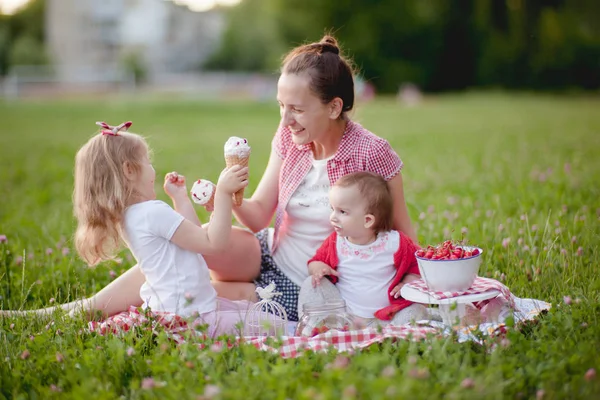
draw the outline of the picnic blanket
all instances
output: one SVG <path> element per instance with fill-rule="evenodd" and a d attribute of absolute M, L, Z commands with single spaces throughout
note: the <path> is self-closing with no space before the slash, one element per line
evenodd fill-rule
<path fill-rule="evenodd" d="M 334 349 L 340 352 L 353 352 L 384 341 L 411 340 L 415 341 L 452 335 L 456 335 L 459 342 L 473 341 L 481 343 L 487 338 L 501 335 L 507 331 L 506 319 L 510 316 L 514 318 L 516 330 L 522 324 L 533 320 L 551 308 L 551 304 L 540 300 L 519 298 L 509 293 L 503 292 L 498 298 L 506 304 L 500 311 L 497 322 L 485 322 L 477 325 L 459 326 L 449 326 L 436 319 L 418 321 L 414 324 L 408 324 L 400 326 L 373 327 L 357 330 L 346 331 L 330 330 L 312 337 L 303 337 L 293 336 L 294 324 L 290 323 L 288 335 L 277 338 L 269 337 L 249 337 L 240 335 L 227 343 L 229 347 L 243 343 L 254 345 L 257 349 L 277 354 L 285 358 L 292 358 L 300 356 L 307 350 L 322 352 Z M 89 323 L 88 329 L 101 335 L 114 334 L 118 335 L 133 329 L 140 329 L 157 333 L 164 330 L 171 339 L 179 343 L 192 341 L 203 347 L 210 342 L 201 328 L 202 321 L 188 320 L 174 314 L 157 312 L 131 307 L 128 311 L 118 314 L 100 322 L 94 321 Z"/>

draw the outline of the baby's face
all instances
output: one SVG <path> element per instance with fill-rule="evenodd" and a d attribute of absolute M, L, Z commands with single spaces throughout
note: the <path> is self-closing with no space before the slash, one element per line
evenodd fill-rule
<path fill-rule="evenodd" d="M 340 187 L 334 185 L 331 189 L 329 195 L 330 203 L 332 210 L 330 217 L 330 221 L 335 231 L 340 235 L 346 237 L 363 237 L 371 233 L 371 229 L 365 226 L 367 214 L 366 211 L 367 206 L 366 201 L 361 195 L 356 186 Z"/>

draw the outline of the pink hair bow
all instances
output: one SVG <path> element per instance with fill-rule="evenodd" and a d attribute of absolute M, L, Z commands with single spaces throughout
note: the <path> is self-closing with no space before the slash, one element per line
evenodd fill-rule
<path fill-rule="evenodd" d="M 118 136 L 119 131 L 127 131 L 132 124 L 132 122 L 131 121 L 127 121 L 117 126 L 111 126 L 104 122 L 96 122 L 96 126 L 97 125 L 103 128 L 102 132 L 101 130 L 102 135 Z"/>

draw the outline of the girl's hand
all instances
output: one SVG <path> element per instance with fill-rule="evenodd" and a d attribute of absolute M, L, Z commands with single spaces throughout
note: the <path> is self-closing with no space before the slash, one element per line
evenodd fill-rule
<path fill-rule="evenodd" d="M 176 172 L 171 172 L 166 174 L 164 183 L 163 187 L 166 193 L 169 197 L 173 199 L 177 197 L 187 197 L 187 190 L 184 176 L 180 175 Z"/>
<path fill-rule="evenodd" d="M 232 195 L 239 190 L 246 187 L 248 184 L 248 167 L 242 167 L 238 165 L 235 165 L 229 168 L 225 168 L 221 173 L 217 185 L 217 189 L 228 195 Z"/>

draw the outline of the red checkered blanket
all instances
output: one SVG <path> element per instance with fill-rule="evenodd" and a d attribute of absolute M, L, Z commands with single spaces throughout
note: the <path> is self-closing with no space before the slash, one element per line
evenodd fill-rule
<path fill-rule="evenodd" d="M 327 351 L 333 349 L 340 351 L 350 351 L 367 347 L 376 343 L 381 343 L 386 340 L 421 340 L 430 335 L 441 335 L 440 330 L 432 327 L 416 326 L 389 326 L 381 329 L 371 328 L 352 331 L 343 331 L 331 330 L 313 337 L 302 337 L 284 336 L 280 338 L 266 337 L 237 337 L 235 343 L 228 343 L 228 347 L 241 343 L 251 344 L 260 350 L 277 353 L 286 358 L 300 356 L 305 350 L 311 350 L 315 352 Z M 179 344 L 192 339 L 202 347 L 207 338 L 199 328 L 196 321 L 189 321 L 174 314 L 146 311 L 132 306 L 129 311 L 118 314 L 100 322 L 89 322 L 89 330 L 103 335 L 127 332 L 134 328 L 151 331 L 156 334 L 163 329 L 170 337 Z"/>
<path fill-rule="evenodd" d="M 430 291 L 423 279 L 416 280 L 409 283 L 407 285 L 438 300 L 457 297 L 465 295 L 478 294 L 493 290 L 498 290 L 514 309 L 514 301 L 513 296 L 509 289 L 505 285 L 498 281 L 493 279 L 481 277 L 476 277 L 474 282 L 468 290 L 459 292 L 440 292 Z"/>

